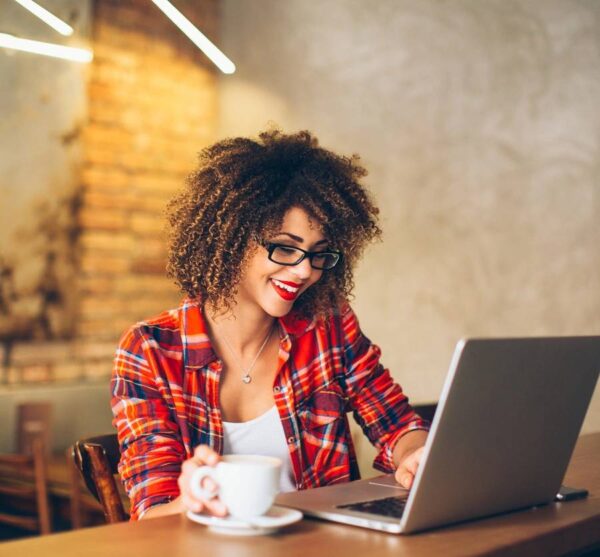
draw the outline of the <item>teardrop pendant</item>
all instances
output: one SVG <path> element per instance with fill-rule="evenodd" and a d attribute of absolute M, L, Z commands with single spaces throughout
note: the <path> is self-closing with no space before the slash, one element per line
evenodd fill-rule
<path fill-rule="evenodd" d="M 250 383 L 252 379 L 251 378 L 247 373 L 244 377 L 243 375 L 242 381 L 246 384 L 248 384 Z"/>

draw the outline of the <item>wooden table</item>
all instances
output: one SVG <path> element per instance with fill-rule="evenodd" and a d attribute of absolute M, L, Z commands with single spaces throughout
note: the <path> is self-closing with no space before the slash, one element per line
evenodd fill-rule
<path fill-rule="evenodd" d="M 550 556 L 571 554 L 593 546 L 600 548 L 600 433 L 580 437 L 564 483 L 590 489 L 590 497 L 586 500 L 558 503 L 409 536 L 399 536 L 314 520 L 305 520 L 282 531 L 278 535 L 250 538 L 236 538 L 213 533 L 180 515 L 80 530 L 73 532 L 0 544 L 0 556 L 23 557 L 61 556 L 66 557 L 123 555 L 151 557 L 155 556 L 266 557 L 274 556 L 297 557 L 372 555 L 380 557 L 391 556 L 473 555 Z"/>

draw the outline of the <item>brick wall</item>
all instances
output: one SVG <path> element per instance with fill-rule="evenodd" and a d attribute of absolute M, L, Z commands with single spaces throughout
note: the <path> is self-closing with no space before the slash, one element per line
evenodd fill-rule
<path fill-rule="evenodd" d="M 94 60 L 89 69 L 89 118 L 83 131 L 84 160 L 81 179 L 81 205 L 78 212 L 79 238 L 78 309 L 75 321 L 75 339 L 71 341 L 17 344 L 12 348 L 7 380 L 12 383 L 101 378 L 109 376 L 115 347 L 120 335 L 127 326 L 177 304 L 180 296 L 175 286 L 165 277 L 166 251 L 164 210 L 167 202 L 180 187 L 195 164 L 197 152 L 215 139 L 217 109 L 216 68 L 149 0 L 95 0 L 92 20 Z M 176 6 L 209 37 L 217 43 L 218 0 L 177 0 Z"/>

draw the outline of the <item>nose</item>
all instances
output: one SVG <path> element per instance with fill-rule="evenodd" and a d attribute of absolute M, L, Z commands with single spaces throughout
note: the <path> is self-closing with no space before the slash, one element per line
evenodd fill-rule
<path fill-rule="evenodd" d="M 300 281 L 304 282 L 308 280 L 313 272 L 313 268 L 311 266 L 309 258 L 306 258 L 298 264 L 292 267 L 293 273 Z"/>

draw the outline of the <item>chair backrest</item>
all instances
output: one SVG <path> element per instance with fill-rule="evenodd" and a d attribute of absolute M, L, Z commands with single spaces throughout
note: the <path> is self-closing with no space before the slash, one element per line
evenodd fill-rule
<path fill-rule="evenodd" d="M 120 457 L 119 446 L 116 433 L 79 440 L 73 445 L 72 452 L 74 462 L 81 474 L 90 493 L 99 501 L 102 506 L 107 523 L 115 523 L 127 520 L 128 516 L 124 508 L 114 475 L 118 473 L 118 464 Z"/>
<path fill-rule="evenodd" d="M 9 501 L 0 511 L 0 523 L 44 534 L 50 533 L 52 529 L 52 516 L 48 492 L 47 470 L 51 427 L 52 404 L 48 402 L 30 402 L 19 404 L 17 408 L 17 424 L 16 429 L 17 453 L 0 454 L 0 494 L 5 495 Z M 22 511 L 18 502 L 26 503 L 31 502 L 35 508 L 30 514 Z"/>
<path fill-rule="evenodd" d="M 51 445 L 52 403 L 48 402 L 26 402 L 18 405 L 17 410 L 17 426 L 16 437 L 18 454 L 33 455 L 33 440 L 41 441 L 44 448 L 44 453 L 49 454 Z"/>
<path fill-rule="evenodd" d="M 413 408 L 418 415 L 425 420 L 431 423 L 435 414 L 437 407 L 437 403 L 427 403 L 423 404 L 417 404 L 413 405 Z"/>

